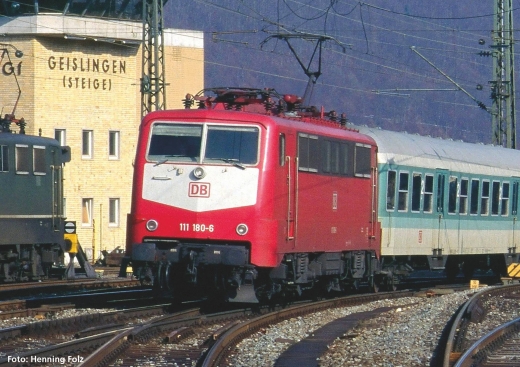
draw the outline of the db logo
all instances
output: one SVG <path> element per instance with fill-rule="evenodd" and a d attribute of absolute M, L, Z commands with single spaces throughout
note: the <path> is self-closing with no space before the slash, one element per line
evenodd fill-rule
<path fill-rule="evenodd" d="M 210 184 L 208 183 L 194 182 L 190 182 L 189 185 L 189 197 L 200 197 L 209 198 L 210 196 Z"/>

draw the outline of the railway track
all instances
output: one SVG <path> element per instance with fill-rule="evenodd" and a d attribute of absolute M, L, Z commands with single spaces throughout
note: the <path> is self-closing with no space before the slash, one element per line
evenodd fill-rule
<path fill-rule="evenodd" d="M 520 318 L 510 315 L 517 315 L 518 303 L 520 296 L 520 285 L 516 284 L 484 290 L 476 294 L 461 307 L 455 317 L 447 340 L 443 363 L 443 367 L 490 366 L 520 366 Z"/>

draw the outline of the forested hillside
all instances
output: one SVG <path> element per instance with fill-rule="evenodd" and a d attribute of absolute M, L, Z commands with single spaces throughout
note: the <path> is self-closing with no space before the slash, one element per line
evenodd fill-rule
<path fill-rule="evenodd" d="M 489 51 L 492 44 L 491 32 L 493 25 L 493 2 L 469 0 L 456 1 L 438 0 L 429 2 L 422 0 L 373 0 L 368 3 L 344 0 L 267 0 L 263 1 L 243 0 L 206 0 L 187 1 L 171 0 L 165 5 L 165 23 L 169 28 L 205 30 L 205 87 L 230 86 L 273 88 L 280 92 L 303 95 L 307 81 L 305 73 L 285 41 L 275 38 L 277 34 L 310 34 L 331 37 L 323 45 L 321 74 L 315 87 L 312 104 L 345 113 L 352 123 L 474 142 L 490 143 L 491 139 L 491 115 L 477 106 L 477 100 L 487 106 L 491 106 L 489 81 L 493 79 L 492 58 L 477 55 L 482 51 Z M 291 43 L 304 65 L 308 66 L 315 45 L 313 41 L 291 38 Z M 310 66 L 310 71 L 318 71 L 318 52 Z M 447 76 L 456 82 L 458 86 L 448 80 Z"/>

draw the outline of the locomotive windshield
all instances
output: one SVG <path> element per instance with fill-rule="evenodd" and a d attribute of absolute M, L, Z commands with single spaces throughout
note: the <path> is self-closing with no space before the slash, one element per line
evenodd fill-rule
<path fill-rule="evenodd" d="M 153 125 L 147 159 L 154 161 L 190 162 L 209 163 L 256 164 L 258 160 L 259 131 L 258 127 L 242 126 L 205 125 L 157 123 Z"/>

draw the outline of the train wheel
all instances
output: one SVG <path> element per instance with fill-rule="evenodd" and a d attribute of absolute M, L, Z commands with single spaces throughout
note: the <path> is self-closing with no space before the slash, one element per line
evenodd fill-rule
<path fill-rule="evenodd" d="M 370 290 L 374 293 L 378 293 L 379 291 L 379 285 L 376 280 L 374 276 L 372 276 L 369 280 L 369 284 Z"/>

